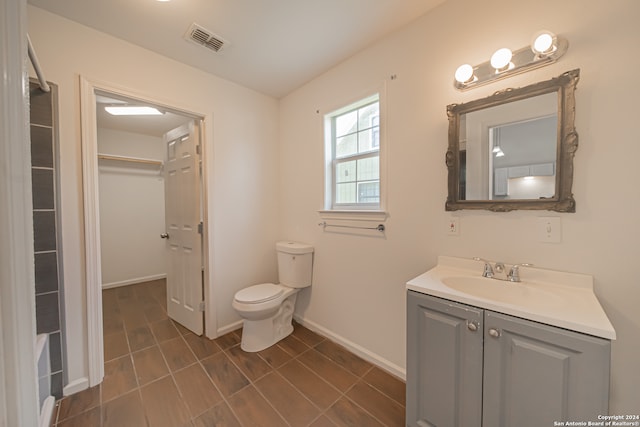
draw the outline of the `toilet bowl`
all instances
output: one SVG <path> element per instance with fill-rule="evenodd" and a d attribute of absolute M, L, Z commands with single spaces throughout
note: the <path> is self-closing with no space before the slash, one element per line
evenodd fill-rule
<path fill-rule="evenodd" d="M 241 347 L 244 351 L 251 352 L 260 351 L 273 345 L 293 332 L 292 321 L 297 294 L 300 289 L 311 285 L 312 260 L 313 250 L 311 246 L 294 242 L 278 242 L 276 246 L 278 259 L 279 284 L 265 283 L 250 286 L 239 291 L 235 294 L 232 306 L 243 319 L 243 326 Z"/>

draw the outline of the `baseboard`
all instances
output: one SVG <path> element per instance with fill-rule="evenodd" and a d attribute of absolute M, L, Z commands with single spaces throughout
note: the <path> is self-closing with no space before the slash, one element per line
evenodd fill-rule
<path fill-rule="evenodd" d="M 343 346 L 353 353 L 393 375 L 405 381 L 406 381 L 406 369 L 399 366 L 347 339 L 311 321 L 295 316 L 294 317 L 295 321 L 314 332 Z"/>
<path fill-rule="evenodd" d="M 106 289 L 124 286 L 135 284 L 142 283 L 155 280 L 163 279 L 167 277 L 166 272 L 165 274 L 161 274 L 149 276 L 130 279 L 122 281 L 107 283 L 102 283 L 102 289 Z"/>
<path fill-rule="evenodd" d="M 89 379 L 86 377 L 82 377 L 66 385 L 63 389 L 63 395 L 68 396 L 79 392 L 89 388 Z"/>
<path fill-rule="evenodd" d="M 216 333 L 217 331 L 216 337 L 219 337 L 225 334 L 236 330 L 242 328 L 243 324 L 243 320 L 242 319 L 238 321 L 217 329 Z"/>

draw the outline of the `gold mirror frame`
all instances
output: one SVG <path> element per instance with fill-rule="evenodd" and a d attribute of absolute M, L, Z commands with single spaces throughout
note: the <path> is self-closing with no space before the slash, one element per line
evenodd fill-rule
<path fill-rule="evenodd" d="M 514 210 L 547 210 L 559 212 L 575 212 L 575 201 L 572 193 L 573 171 L 573 159 L 578 146 L 578 135 L 574 127 L 575 113 L 575 91 L 579 78 L 579 69 L 575 69 L 550 80 L 533 84 L 525 87 L 500 91 L 488 97 L 461 104 L 453 104 L 446 106 L 449 123 L 448 144 L 445 161 L 448 171 L 448 196 L 445 207 L 446 211 L 453 211 L 465 209 L 482 209 L 497 212 L 506 212 Z M 549 93 L 558 92 L 558 135 L 555 195 L 551 198 L 535 199 L 499 200 L 460 200 L 459 194 L 460 176 L 460 117 L 464 114 Z"/>

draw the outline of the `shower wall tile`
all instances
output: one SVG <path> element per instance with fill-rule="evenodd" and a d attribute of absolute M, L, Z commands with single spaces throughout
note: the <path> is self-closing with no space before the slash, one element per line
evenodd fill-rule
<path fill-rule="evenodd" d="M 33 211 L 34 237 L 34 248 L 35 252 L 52 251 L 56 250 L 56 220 L 54 211 Z"/>
<path fill-rule="evenodd" d="M 53 137 L 52 128 L 46 127 L 36 126 L 32 124 L 30 128 L 32 165 L 34 167 L 40 167 L 53 168 L 54 164 L 53 155 Z"/>
<path fill-rule="evenodd" d="M 62 361 L 61 332 L 57 332 L 49 335 L 50 355 L 50 360 L 51 372 L 54 373 L 63 370 Z"/>
<path fill-rule="evenodd" d="M 49 292 L 58 291 L 58 279 L 57 252 L 47 252 L 45 253 L 35 253 L 35 276 L 36 294 L 40 294 Z"/>
<path fill-rule="evenodd" d="M 48 209 L 53 210 L 55 207 L 55 198 L 53 176 L 53 169 L 32 169 L 32 189 L 33 209 Z"/>
<path fill-rule="evenodd" d="M 30 85 L 31 137 L 32 187 L 35 265 L 36 315 L 36 325 L 37 333 L 49 333 L 49 362 L 51 369 L 47 379 L 43 384 L 50 383 L 50 389 L 42 391 L 47 395 L 51 394 L 57 398 L 62 398 L 66 365 L 63 348 L 64 343 L 63 322 L 64 317 L 62 284 L 59 273 L 59 263 L 61 259 L 60 249 L 57 245 L 57 199 L 57 173 L 56 160 L 57 142 L 55 137 L 57 133 L 56 113 L 57 107 L 57 86 L 50 83 L 51 91 L 47 93 L 41 91 L 38 84 L 32 81 Z"/>
<path fill-rule="evenodd" d="M 30 119 L 32 124 L 37 124 L 47 126 L 53 126 L 53 110 L 51 92 L 42 92 L 38 86 L 30 85 Z"/>
<path fill-rule="evenodd" d="M 63 372 L 59 372 L 51 375 L 51 395 L 60 400 L 63 396 Z"/>
<path fill-rule="evenodd" d="M 36 298 L 36 326 L 38 334 L 55 332 L 60 330 L 60 320 L 58 292 L 53 292 L 53 293 L 37 295 Z"/>

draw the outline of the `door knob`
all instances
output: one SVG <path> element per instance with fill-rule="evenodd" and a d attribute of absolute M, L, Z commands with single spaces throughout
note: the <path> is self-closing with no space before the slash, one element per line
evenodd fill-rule
<path fill-rule="evenodd" d="M 163 239 L 169 239 L 169 237 L 168 233 L 163 233 L 159 236 Z"/>

